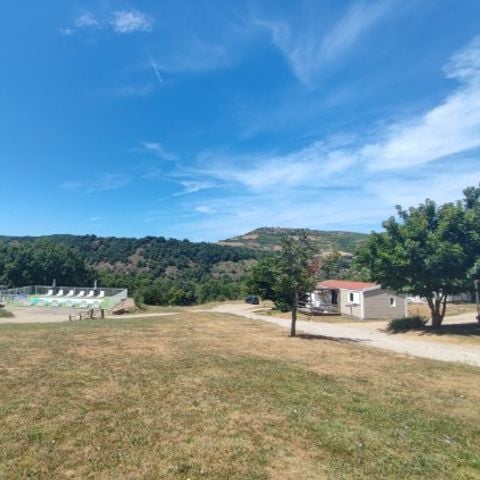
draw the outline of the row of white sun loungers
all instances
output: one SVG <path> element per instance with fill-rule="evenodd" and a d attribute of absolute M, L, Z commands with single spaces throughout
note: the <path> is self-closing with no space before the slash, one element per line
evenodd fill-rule
<path fill-rule="evenodd" d="M 95 294 L 95 290 L 90 290 L 87 295 L 85 290 L 80 291 L 77 295 L 75 295 L 75 289 L 71 289 L 65 296 L 63 291 L 65 290 L 61 289 L 54 295 L 53 289 L 50 289 L 45 296 L 50 297 L 81 298 L 103 298 L 105 295 L 105 291 L 101 291 L 96 297 Z"/>

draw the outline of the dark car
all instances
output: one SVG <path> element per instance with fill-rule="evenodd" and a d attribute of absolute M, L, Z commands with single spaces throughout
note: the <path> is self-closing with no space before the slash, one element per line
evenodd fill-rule
<path fill-rule="evenodd" d="M 259 299 L 257 296 L 253 295 L 249 295 L 245 298 L 245 302 L 254 305 L 258 305 L 259 303 Z"/>

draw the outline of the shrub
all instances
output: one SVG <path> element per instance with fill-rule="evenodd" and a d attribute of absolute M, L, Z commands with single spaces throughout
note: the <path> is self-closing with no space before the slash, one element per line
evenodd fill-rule
<path fill-rule="evenodd" d="M 11 311 L 0 308 L 0 318 L 13 318 L 14 316 L 14 315 Z"/>
<path fill-rule="evenodd" d="M 423 317 L 417 315 L 403 318 L 398 318 L 390 320 L 387 329 L 392 332 L 401 332 L 413 330 L 424 330 L 427 319 Z"/>

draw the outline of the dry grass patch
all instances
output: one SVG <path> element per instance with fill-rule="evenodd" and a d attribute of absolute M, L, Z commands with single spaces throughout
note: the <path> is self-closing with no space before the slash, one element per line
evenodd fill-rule
<path fill-rule="evenodd" d="M 452 344 L 470 346 L 480 346 L 480 323 L 469 323 L 467 324 L 443 325 L 438 331 L 427 328 L 423 331 L 404 332 L 400 334 L 403 337 L 416 340 L 425 341 L 429 341 L 435 343 Z"/>
<path fill-rule="evenodd" d="M 318 315 L 312 316 L 299 312 L 297 314 L 297 319 L 303 321 L 321 322 L 330 323 L 359 323 L 360 320 L 356 318 L 343 315 Z M 279 310 L 272 308 L 263 309 L 255 310 L 254 313 L 261 315 L 265 315 L 287 319 L 291 319 L 291 312 L 282 312 Z M 366 322 L 364 319 L 360 322 Z"/>
<path fill-rule="evenodd" d="M 0 478 L 185 479 L 360 479 L 365 478 L 430 479 L 472 479 L 480 477 L 480 369 L 407 358 L 336 341 L 312 338 L 289 338 L 283 329 L 233 316 L 186 311 L 176 316 L 140 319 L 122 319 L 51 325 L 4 325 L 0 327 L 1 386 L 0 391 Z M 30 353 L 32 361 L 25 365 L 18 360 Z"/>
<path fill-rule="evenodd" d="M 170 348 L 167 342 L 155 337 L 124 335 L 119 336 L 113 336 L 108 340 L 99 341 L 93 338 L 86 343 L 76 341 L 77 345 L 71 348 L 68 352 L 83 358 L 94 359 L 101 357 L 105 357 L 109 358 L 114 355 L 161 355 L 168 356 Z"/>
<path fill-rule="evenodd" d="M 463 314 L 476 312 L 476 305 L 473 303 L 451 302 L 447 304 L 446 316 L 451 316 Z M 421 303 L 413 303 L 408 305 L 409 315 L 417 315 L 422 316 L 430 319 L 431 314 L 430 310 L 427 304 Z"/>

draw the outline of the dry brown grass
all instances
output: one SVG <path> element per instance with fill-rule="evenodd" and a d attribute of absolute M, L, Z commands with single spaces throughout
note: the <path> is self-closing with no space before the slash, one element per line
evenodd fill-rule
<path fill-rule="evenodd" d="M 466 303 L 452 302 L 447 304 L 446 316 L 451 316 L 458 315 L 466 313 L 471 313 L 476 312 L 476 305 L 473 303 Z M 408 308 L 409 312 L 409 315 L 416 315 L 425 317 L 430 319 L 430 310 L 427 304 L 421 303 L 416 303 L 414 304 L 410 304 Z"/>
<path fill-rule="evenodd" d="M 403 357 L 369 349 L 354 344 L 315 338 L 288 338 L 282 329 L 233 316 L 186 311 L 174 316 L 143 319 L 122 319 L 51 325 L 16 325 L 0 327 L 0 440 L 2 444 L 0 478 L 185 479 L 271 479 L 454 478 L 471 479 L 480 477 L 480 387 L 480 369 Z"/>
<path fill-rule="evenodd" d="M 330 323 L 351 323 L 368 322 L 368 320 L 360 320 L 356 318 L 343 315 L 320 315 L 312 316 L 297 312 L 297 319 L 303 321 L 321 322 Z M 259 308 L 261 309 L 255 310 L 255 314 L 272 316 L 287 319 L 291 319 L 291 312 L 282 312 L 279 310 L 272 308 Z"/>
<path fill-rule="evenodd" d="M 462 345 L 475 345 L 480 346 L 480 324 L 477 322 L 469 322 L 471 323 L 455 324 L 445 324 L 438 330 L 434 330 L 428 326 L 425 330 L 417 331 L 411 331 L 400 333 L 401 337 L 406 337 L 410 339 L 430 342 L 435 343 Z"/>

